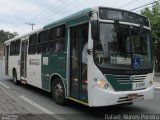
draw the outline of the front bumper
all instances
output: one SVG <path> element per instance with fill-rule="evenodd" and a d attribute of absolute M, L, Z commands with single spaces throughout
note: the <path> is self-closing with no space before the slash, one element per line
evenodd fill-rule
<path fill-rule="evenodd" d="M 92 93 L 91 106 L 94 107 L 103 106 L 107 106 L 112 105 L 125 103 L 132 102 L 140 101 L 145 100 L 153 99 L 154 88 L 153 84 L 151 87 L 141 90 L 129 91 L 121 91 L 117 92 L 113 91 L 108 91 L 100 88 L 96 86 L 92 88 Z M 131 94 L 136 94 L 138 95 L 137 99 L 129 100 L 127 98 L 128 94 L 129 95 Z"/>

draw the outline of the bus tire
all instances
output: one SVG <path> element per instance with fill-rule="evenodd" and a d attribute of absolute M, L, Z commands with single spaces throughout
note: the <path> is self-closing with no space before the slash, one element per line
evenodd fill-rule
<path fill-rule="evenodd" d="M 63 83 L 61 79 L 57 77 L 53 79 L 55 80 L 52 82 L 52 96 L 55 102 L 60 105 L 64 105 L 66 101 L 65 96 L 65 92 Z"/>
<path fill-rule="evenodd" d="M 13 80 L 14 84 L 18 85 L 19 83 L 19 81 L 17 79 L 17 75 L 16 70 L 13 70 Z"/>

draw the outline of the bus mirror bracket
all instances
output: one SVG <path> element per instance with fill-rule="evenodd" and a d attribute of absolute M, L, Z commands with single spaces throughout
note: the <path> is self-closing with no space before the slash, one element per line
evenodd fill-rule
<path fill-rule="evenodd" d="M 96 16 L 97 15 L 95 20 L 91 20 L 91 36 L 93 40 L 98 41 L 99 39 L 99 32 L 100 34 L 99 29 L 99 25 L 98 16 L 99 16 L 97 11 L 93 11 L 89 12 L 88 16 L 91 18 L 95 12 Z"/>
<path fill-rule="evenodd" d="M 91 23 L 91 31 L 92 39 L 96 41 L 100 40 L 99 39 L 99 24 L 98 20 L 92 20 Z"/>

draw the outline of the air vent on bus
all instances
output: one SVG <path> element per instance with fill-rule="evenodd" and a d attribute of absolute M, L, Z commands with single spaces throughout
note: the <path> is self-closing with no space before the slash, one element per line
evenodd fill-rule
<path fill-rule="evenodd" d="M 127 75 L 115 75 L 115 77 L 118 83 L 119 82 L 121 84 L 130 84 L 136 82 L 141 82 L 145 80 L 146 79 L 146 75 L 131 75 L 133 76 Z"/>

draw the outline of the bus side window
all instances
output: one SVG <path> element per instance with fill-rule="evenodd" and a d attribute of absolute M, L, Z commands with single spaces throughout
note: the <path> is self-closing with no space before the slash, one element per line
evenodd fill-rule
<path fill-rule="evenodd" d="M 43 43 L 42 46 L 42 53 L 48 53 L 48 41 L 47 43 Z"/>
<path fill-rule="evenodd" d="M 50 41 L 49 40 L 49 30 L 45 30 L 45 31 L 40 32 L 38 36 L 38 43 L 42 43 Z"/>
<path fill-rule="evenodd" d="M 37 54 L 41 54 L 42 52 L 42 45 L 37 45 Z"/>
<path fill-rule="evenodd" d="M 64 46 L 65 41 L 64 43 L 65 38 L 64 40 L 65 34 L 65 25 L 62 25 L 51 29 L 50 32 L 50 39 L 49 48 L 49 52 L 55 52 L 55 53 L 59 52 L 63 52 L 64 50 L 64 48 L 65 44 Z"/>
<path fill-rule="evenodd" d="M 60 41 L 57 41 L 55 47 L 55 52 L 62 52 L 63 51 L 63 47 Z"/>
<path fill-rule="evenodd" d="M 15 45 L 15 41 L 13 41 L 12 43 L 11 41 L 10 48 L 10 56 L 13 56 L 14 55 Z"/>
<path fill-rule="evenodd" d="M 53 53 L 55 50 L 55 42 L 53 41 L 54 42 L 49 42 L 49 52 Z"/>
<path fill-rule="evenodd" d="M 37 46 L 37 34 L 34 34 L 30 36 L 29 41 L 29 45 L 28 54 L 36 54 Z"/>
<path fill-rule="evenodd" d="M 18 40 L 15 42 L 15 46 L 14 55 L 19 55 L 20 51 L 20 40 Z"/>
<path fill-rule="evenodd" d="M 28 54 L 33 55 L 31 54 L 36 54 L 36 45 L 29 45 L 29 47 Z"/>

